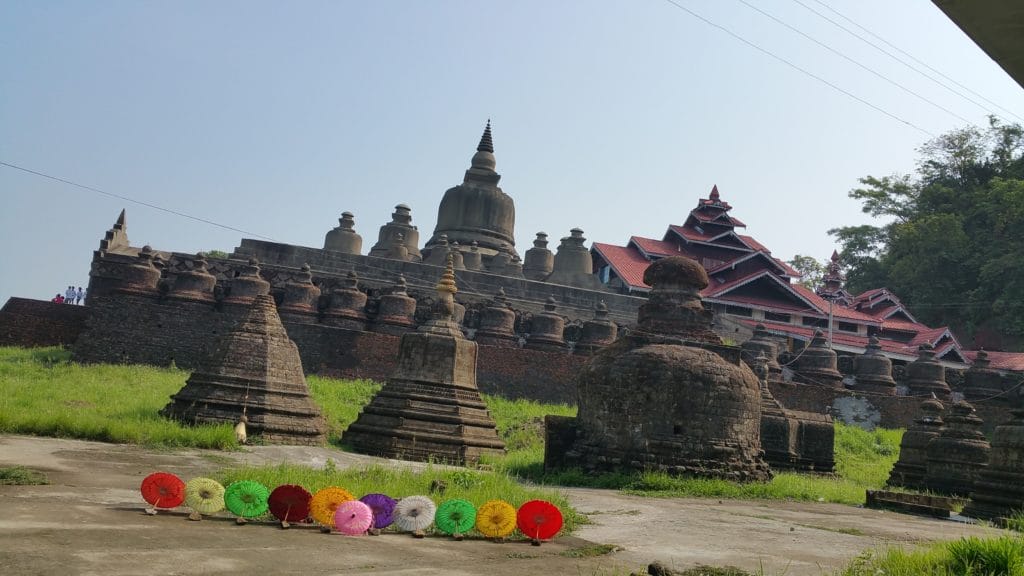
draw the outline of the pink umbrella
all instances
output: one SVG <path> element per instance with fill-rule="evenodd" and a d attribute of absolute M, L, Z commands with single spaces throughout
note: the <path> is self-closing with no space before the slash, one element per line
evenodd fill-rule
<path fill-rule="evenodd" d="M 343 534 L 351 536 L 356 536 L 364 534 L 373 524 L 373 513 L 370 507 L 358 500 L 351 500 L 339 504 L 335 511 L 334 518 L 334 524 L 336 529 Z"/>

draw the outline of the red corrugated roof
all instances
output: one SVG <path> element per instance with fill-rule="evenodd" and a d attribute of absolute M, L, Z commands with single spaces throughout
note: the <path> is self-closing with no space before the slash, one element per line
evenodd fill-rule
<path fill-rule="evenodd" d="M 723 233 L 719 232 L 714 234 L 701 233 L 693 229 L 676 225 L 670 225 L 669 229 L 687 239 L 693 241 L 698 241 L 707 242 L 716 237 L 721 235 Z"/>
<path fill-rule="evenodd" d="M 756 251 L 766 252 L 764 253 L 770 254 L 770 251 L 763 245 L 750 236 L 737 234 L 737 236 L 746 244 L 751 248 Z"/>
<path fill-rule="evenodd" d="M 992 369 L 1011 371 L 1024 371 L 1024 353 L 1012 352 L 1000 352 L 986 351 Z M 975 361 L 979 351 L 975 350 L 965 350 L 961 353 L 971 364 Z"/>
<path fill-rule="evenodd" d="M 635 288 L 649 289 L 650 287 L 642 282 L 644 272 L 651 262 L 647 260 L 635 249 L 627 247 L 621 247 L 603 243 L 593 242 L 592 249 L 596 250 L 615 271 L 618 276 L 628 285 Z"/>
<path fill-rule="evenodd" d="M 855 310 L 839 305 L 833 305 L 833 316 L 836 318 L 846 319 L 875 326 L 879 325 L 878 320 L 871 316 Z M 798 283 L 789 284 L 792 289 L 800 294 L 808 300 L 824 314 L 828 313 L 829 306 L 827 301 L 819 296 L 811 290 Z"/>
<path fill-rule="evenodd" d="M 892 330 L 896 331 L 917 333 L 923 330 L 930 330 L 929 326 L 903 320 L 895 320 L 887 319 L 882 321 L 882 330 Z"/>
<path fill-rule="evenodd" d="M 765 321 L 743 319 L 742 322 L 752 327 L 762 323 L 771 332 L 797 338 L 808 342 L 819 328 L 799 326 L 790 324 Z M 868 337 L 837 330 L 833 330 L 833 343 L 842 346 L 865 349 L 868 343 Z M 917 357 L 919 348 L 904 343 L 879 337 L 879 345 L 883 351 L 904 356 Z"/>
<path fill-rule="evenodd" d="M 684 254 L 677 244 L 662 240 L 658 240 L 636 236 L 632 236 L 629 241 L 634 243 L 644 252 L 651 255 L 662 256 L 666 256 Z"/>

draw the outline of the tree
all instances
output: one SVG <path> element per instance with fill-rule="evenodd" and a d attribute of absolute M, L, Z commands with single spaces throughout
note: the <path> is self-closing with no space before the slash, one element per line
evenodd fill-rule
<path fill-rule="evenodd" d="M 884 286 L 893 290 L 921 322 L 937 325 L 948 325 L 968 337 L 980 330 L 1008 335 L 1024 344 L 1024 190 L 1024 130 L 1017 124 L 1005 125 L 992 118 L 987 128 L 968 127 L 941 135 L 918 148 L 920 157 L 914 174 L 883 177 L 866 176 L 858 181 L 863 186 L 850 191 L 849 196 L 861 201 L 863 212 L 885 220 L 886 224 L 842 227 L 828 231 L 842 246 L 841 262 L 846 270 L 848 290 L 856 294 L 864 290 Z"/>
<path fill-rule="evenodd" d="M 825 266 L 819 261 L 812 257 L 797 254 L 792 259 L 786 262 L 801 274 L 800 284 L 811 290 L 815 290 L 820 284 L 825 272 Z"/>

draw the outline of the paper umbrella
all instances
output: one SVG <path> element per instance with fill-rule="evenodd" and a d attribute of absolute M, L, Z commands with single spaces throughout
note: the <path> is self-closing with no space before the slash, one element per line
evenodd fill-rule
<path fill-rule="evenodd" d="M 186 483 L 185 494 L 185 503 L 198 514 L 209 515 L 216 513 L 224 508 L 224 487 L 212 478 L 198 477 L 190 480 Z"/>
<path fill-rule="evenodd" d="M 331 527 L 334 523 L 334 515 L 335 511 L 340 504 L 344 502 L 354 500 L 354 496 L 349 492 L 343 488 L 337 487 L 326 487 L 316 492 L 312 497 L 310 503 L 310 511 L 311 515 L 315 521 L 325 527 Z"/>
<path fill-rule="evenodd" d="M 394 511 L 397 501 L 384 494 L 376 493 L 371 493 L 363 496 L 360 500 L 372 509 L 373 517 L 373 528 L 379 530 L 383 529 L 392 524 Z"/>
<path fill-rule="evenodd" d="M 510 504 L 503 500 L 490 500 L 482 505 L 477 511 L 476 522 L 476 529 L 485 536 L 491 538 L 504 538 L 511 534 L 516 528 L 516 509 Z"/>
<path fill-rule="evenodd" d="M 396 525 L 402 530 L 417 533 L 421 532 L 431 525 L 434 520 L 436 509 L 434 502 L 428 496 L 409 496 L 398 501 L 394 511 Z"/>
<path fill-rule="evenodd" d="M 437 508 L 434 521 L 437 527 L 441 532 L 458 537 L 472 529 L 476 520 L 476 509 L 471 502 L 461 499 L 451 499 L 444 502 Z"/>
<path fill-rule="evenodd" d="M 268 498 L 268 507 L 272 515 L 282 522 L 282 527 L 287 527 L 289 522 L 299 522 L 304 520 L 310 515 L 310 503 L 312 496 L 305 488 L 297 485 L 285 484 L 277 487 L 271 492 Z"/>
<path fill-rule="evenodd" d="M 230 512 L 241 518 L 254 518 L 265 514 L 268 509 L 268 500 L 270 492 L 268 488 L 259 482 L 251 480 L 240 480 L 230 484 L 226 489 L 224 495 L 225 505 Z"/>
<path fill-rule="evenodd" d="M 517 513 L 517 526 L 524 535 L 538 543 L 542 540 L 549 540 L 557 534 L 563 525 L 563 517 L 559 509 L 553 504 L 547 501 L 539 500 L 533 500 L 522 504 Z"/>
<path fill-rule="evenodd" d="M 155 514 L 158 509 L 168 509 L 178 507 L 185 500 L 185 483 L 176 475 L 165 472 L 155 472 L 143 479 L 140 489 L 144 500 L 151 505 L 152 509 L 147 509 L 147 513 Z"/>
<path fill-rule="evenodd" d="M 334 527 L 343 534 L 351 536 L 363 535 L 373 525 L 373 513 L 370 507 L 361 501 L 357 500 L 351 500 L 339 504 L 335 511 L 334 518 Z"/>

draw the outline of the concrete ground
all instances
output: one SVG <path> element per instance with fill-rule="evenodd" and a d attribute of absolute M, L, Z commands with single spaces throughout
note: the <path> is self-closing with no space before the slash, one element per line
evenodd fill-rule
<path fill-rule="evenodd" d="M 655 560 L 680 569 L 698 564 L 731 565 L 767 575 L 795 576 L 828 574 L 868 548 L 1000 533 L 995 529 L 832 504 L 694 499 L 654 499 L 629 496 L 606 490 L 565 488 L 572 504 L 594 521 L 574 534 L 536 548 L 521 542 L 496 543 L 480 540 L 453 541 L 438 536 L 420 540 L 398 534 L 353 538 L 324 534 L 305 525 L 284 531 L 271 524 L 236 526 L 228 514 L 201 522 L 188 522 L 183 511 L 146 516 L 138 489 L 141 478 L 155 470 L 172 471 L 185 479 L 210 473 L 230 462 L 324 464 L 329 457 L 343 468 L 382 460 L 323 448 L 259 446 L 237 453 L 195 450 L 155 451 L 132 446 L 59 439 L 0 435 L 0 465 L 21 465 L 47 472 L 52 484 L 41 486 L 0 486 L 0 575 L 71 574 L 114 576 L 132 574 L 424 574 L 505 576 L 535 573 L 599 575 L 628 574 Z M 573 557 L 591 543 L 615 544 L 620 550 L 596 557 Z"/>

